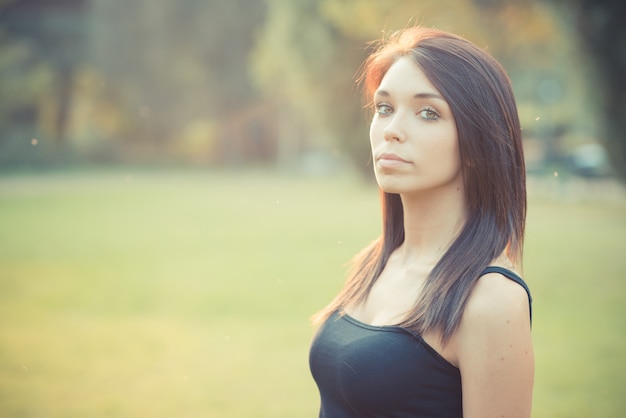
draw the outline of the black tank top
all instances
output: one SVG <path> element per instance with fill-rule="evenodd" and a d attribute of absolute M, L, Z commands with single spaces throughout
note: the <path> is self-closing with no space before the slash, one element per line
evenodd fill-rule
<path fill-rule="evenodd" d="M 320 418 L 381 418 L 385 417 L 406 418 L 462 417 L 461 375 L 458 369 L 442 357 L 418 335 L 398 326 L 374 326 L 363 323 L 345 314 L 334 313 L 319 329 L 311 345 L 309 360 L 311 372 L 318 386 L 321 399 Z M 493 272 L 500 273 L 524 287 L 531 303 L 532 299 L 528 287 L 520 277 L 509 270 L 498 267 L 488 267 L 481 275 Z"/>

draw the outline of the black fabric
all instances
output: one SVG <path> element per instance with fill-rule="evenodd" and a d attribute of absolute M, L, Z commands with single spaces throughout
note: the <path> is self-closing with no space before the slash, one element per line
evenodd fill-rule
<path fill-rule="evenodd" d="M 423 418 L 462 417 L 461 375 L 458 369 L 442 357 L 418 335 L 398 326 L 374 326 L 362 323 L 346 314 L 334 313 L 320 328 L 313 340 L 309 357 L 310 369 L 319 389 L 321 401 L 319 418 Z M 508 270 L 497 267 L 490 267 L 482 273 L 498 272 L 522 285 L 530 295 L 528 288 L 521 278 Z"/>

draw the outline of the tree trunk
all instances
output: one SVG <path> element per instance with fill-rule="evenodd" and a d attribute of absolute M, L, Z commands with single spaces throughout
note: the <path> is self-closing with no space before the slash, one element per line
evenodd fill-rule
<path fill-rule="evenodd" d="M 581 0 L 577 15 L 580 36 L 586 51 L 593 60 L 597 75 L 597 84 L 601 89 L 603 99 L 604 129 L 604 142 L 615 173 L 621 181 L 626 182 L 626 80 L 624 76 L 626 72 L 626 0 Z"/>
<path fill-rule="evenodd" d="M 58 85 L 57 96 L 58 100 L 57 105 L 57 111 L 55 123 L 55 130 L 54 134 L 56 143 L 61 144 L 66 143 L 69 127 L 71 106 L 73 94 L 74 76 L 74 72 L 72 68 L 64 68 L 59 70 L 58 77 Z"/>

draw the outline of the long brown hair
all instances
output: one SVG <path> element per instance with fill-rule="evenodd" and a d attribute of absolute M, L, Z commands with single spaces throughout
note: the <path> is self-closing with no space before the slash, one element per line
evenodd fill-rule
<path fill-rule="evenodd" d="M 378 48 L 365 61 L 360 79 L 366 97 L 370 102 L 385 73 L 399 57 L 410 56 L 446 100 L 453 114 L 457 129 L 466 199 L 467 219 L 461 231 L 427 277 L 420 296 L 413 308 L 399 325 L 419 333 L 435 331 L 441 334 L 443 343 L 447 341 L 458 326 L 470 292 L 484 268 L 504 251 L 517 265 L 521 264 L 526 211 L 526 182 L 520 125 L 510 80 L 501 65 L 485 51 L 459 36 L 432 29 L 414 27 L 397 32 L 379 43 Z M 314 322 L 319 323 L 326 319 L 334 312 L 354 303 L 363 302 L 385 266 L 391 254 L 404 240 L 403 206 L 399 195 L 381 191 L 383 226 L 382 236 L 356 256 L 345 287 L 331 303 L 314 317 Z"/>

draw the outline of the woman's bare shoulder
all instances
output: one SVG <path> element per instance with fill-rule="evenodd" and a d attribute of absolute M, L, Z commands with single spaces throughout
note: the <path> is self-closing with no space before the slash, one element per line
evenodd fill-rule
<path fill-rule="evenodd" d="M 530 329 L 530 311 L 527 292 L 520 284 L 497 272 L 492 272 L 484 275 L 479 278 L 469 296 L 464 312 L 461 326 L 478 327 L 484 327 L 488 325 L 495 326 L 506 324 L 508 320 L 516 320 L 522 323 L 526 323 Z"/>

